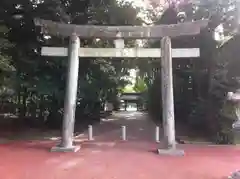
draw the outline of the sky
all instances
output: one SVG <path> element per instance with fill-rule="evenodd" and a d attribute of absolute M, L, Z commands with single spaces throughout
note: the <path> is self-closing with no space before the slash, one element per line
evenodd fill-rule
<path fill-rule="evenodd" d="M 143 9 L 148 9 L 149 5 L 146 0 L 123 0 L 127 2 L 132 2 L 134 6 L 139 7 L 141 7 Z M 139 16 L 145 20 L 147 20 L 145 14 L 144 16 L 144 12 L 141 13 L 140 11 Z"/>
<path fill-rule="evenodd" d="M 144 0 L 123 0 L 128 2 L 132 2 L 135 4 L 133 5 L 139 6 L 143 6 L 147 4 L 145 0 L 145 3 Z"/>
<path fill-rule="evenodd" d="M 152 10 L 157 14 L 162 12 L 162 8 L 164 8 L 163 6 L 166 5 L 165 1 L 169 1 L 170 0 L 124 0 L 122 1 L 131 2 L 133 3 L 133 6 L 140 7 L 142 11 L 142 12 L 139 13 L 138 16 L 143 19 L 148 23 L 151 24 L 151 21 L 146 14 L 147 10 Z M 153 8 L 150 2 L 150 1 L 155 2 L 157 4 L 161 4 L 163 5 L 158 7 L 159 8 L 154 7 Z M 172 0 L 170 1 L 175 1 L 176 0 Z M 117 0 L 117 1 L 121 1 L 121 0 Z"/>
<path fill-rule="evenodd" d="M 150 2 L 148 1 L 152 1 L 158 4 L 163 4 L 166 0 L 126 0 L 124 1 L 134 2 L 136 5 L 141 6 L 143 4 L 147 4 Z"/>

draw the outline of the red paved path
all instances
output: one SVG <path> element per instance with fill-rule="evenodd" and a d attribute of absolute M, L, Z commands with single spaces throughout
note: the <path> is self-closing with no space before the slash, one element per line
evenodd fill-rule
<path fill-rule="evenodd" d="M 83 142 L 81 151 L 74 153 L 51 153 L 48 151 L 51 146 L 55 145 L 55 142 L 49 141 L 19 142 L 21 141 L 0 145 L 1 164 L 0 165 L 0 175 L 2 179 L 167 179 L 221 179 L 226 178 L 233 171 L 240 168 L 240 149 L 236 147 L 225 146 L 219 147 L 213 147 L 197 145 L 186 145 L 178 146 L 185 150 L 187 156 L 181 157 L 160 156 L 151 152 L 157 148 L 155 143 L 147 140 L 152 139 L 154 125 L 143 120 L 137 120 L 132 117 L 132 120 L 121 120 L 106 122 L 98 127 L 96 141 L 90 142 Z M 131 126 L 128 133 L 131 137 L 129 142 L 122 142 L 118 140 L 119 126 L 127 123 Z M 113 130 L 104 131 L 111 125 Z M 137 119 L 143 119 L 144 117 L 138 116 Z M 140 136 L 143 140 L 137 137 Z"/>

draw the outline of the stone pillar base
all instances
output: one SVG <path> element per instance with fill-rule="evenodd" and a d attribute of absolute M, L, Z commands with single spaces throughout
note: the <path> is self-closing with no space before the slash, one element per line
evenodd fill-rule
<path fill-rule="evenodd" d="M 68 147 L 54 146 L 56 147 L 52 147 L 50 151 L 53 152 L 76 152 L 80 150 L 80 146 L 76 146 Z"/>
<path fill-rule="evenodd" d="M 184 156 L 185 154 L 184 150 L 176 149 L 157 149 L 157 153 L 160 155 L 176 156 Z"/>

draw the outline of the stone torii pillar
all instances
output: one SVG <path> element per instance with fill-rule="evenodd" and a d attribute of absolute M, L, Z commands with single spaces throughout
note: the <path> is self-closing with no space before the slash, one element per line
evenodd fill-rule
<path fill-rule="evenodd" d="M 80 40 L 76 34 L 72 34 L 70 37 L 69 43 L 68 58 L 68 64 L 67 79 L 66 92 L 64 104 L 63 129 L 62 127 L 62 139 L 60 145 L 52 148 L 51 151 L 61 151 L 65 152 L 70 151 L 76 152 L 81 148 L 78 146 L 73 146 L 73 139 L 74 129 L 75 117 L 76 101 L 77 97 L 78 81 L 79 58 L 79 56 Z"/>
<path fill-rule="evenodd" d="M 168 37 L 164 37 L 161 41 L 162 56 L 161 63 L 161 75 L 162 79 L 161 81 L 162 101 L 162 112 L 164 131 L 164 141 L 165 145 L 164 148 L 175 148 L 175 137 L 174 110 L 174 104 L 173 85 L 172 64 L 171 42 L 171 39 Z"/>
<path fill-rule="evenodd" d="M 172 65 L 172 54 L 171 41 L 170 37 L 163 37 L 161 41 L 161 51 L 162 55 L 161 64 L 161 82 L 162 104 L 162 115 L 164 134 L 163 142 L 159 145 L 161 145 L 158 151 L 159 154 L 174 155 L 184 155 L 184 151 L 182 150 L 176 149 L 175 130 L 175 125 L 174 104 L 173 84 Z"/>
<path fill-rule="evenodd" d="M 234 111 L 236 119 L 235 120 L 232 125 L 232 130 L 234 131 L 232 131 L 234 135 L 234 143 L 238 141 L 239 141 L 240 135 L 239 130 L 240 132 L 240 89 L 239 89 L 237 90 L 235 91 L 237 92 L 228 92 L 227 95 L 227 100 L 232 101 L 234 104 Z M 232 172 L 230 176 L 227 177 L 230 179 L 240 179 L 240 171 L 239 169 L 237 170 L 233 172 Z"/>

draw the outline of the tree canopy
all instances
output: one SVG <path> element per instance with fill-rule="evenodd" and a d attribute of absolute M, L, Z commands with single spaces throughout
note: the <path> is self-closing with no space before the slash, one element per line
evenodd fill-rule
<path fill-rule="evenodd" d="M 233 69 L 239 59 L 229 54 L 235 54 L 236 44 L 239 39 L 237 33 L 239 26 L 237 1 L 210 1 L 200 0 L 175 4 L 171 4 L 164 12 L 160 18 L 155 20 L 155 24 L 165 24 L 180 23 L 186 21 L 191 21 L 208 18 L 210 22 L 207 28 L 202 30 L 201 34 L 197 36 L 181 37 L 172 40 L 172 46 L 176 48 L 191 47 L 199 47 L 201 52 L 201 57 L 195 60 L 191 59 L 173 61 L 175 105 L 176 117 L 177 122 L 182 121 L 190 125 L 193 129 L 203 131 L 211 136 L 214 141 L 221 143 L 229 143 L 233 142 L 231 129 L 232 119 L 228 118 L 223 112 L 227 102 L 225 97 L 228 91 L 233 91 L 239 88 L 238 81 L 235 79 L 240 75 Z M 140 66 L 141 73 L 146 79 L 150 85 L 149 110 L 152 115 L 159 121 L 161 117 L 161 95 L 159 92 L 161 90 L 160 65 L 153 61 L 148 61 Z M 219 42 L 213 36 L 217 33 L 222 33 L 223 38 Z M 147 46 L 156 47 L 160 47 L 159 42 L 150 42 Z M 145 64 L 150 62 L 150 65 Z M 222 29 L 221 32 L 217 30 Z"/>
<path fill-rule="evenodd" d="M 68 40 L 61 37 L 53 37 L 44 35 L 40 29 L 35 27 L 34 22 L 34 18 L 40 18 L 67 23 L 82 24 L 107 25 L 141 25 L 143 21 L 138 16 L 140 8 L 134 8 L 131 3 L 127 3 L 123 1 L 108 0 L 98 1 L 94 1 L 86 0 L 82 1 L 76 0 L 57 0 L 39 1 L 25 0 L 15 1 L 4 0 L 0 2 L 0 23 L 1 21 L 0 40 L 1 44 L 0 49 L 0 63 L 2 86 L 7 84 L 7 86 L 15 95 L 9 96 L 8 100 L 12 98 L 18 103 L 21 109 L 20 111 L 24 117 L 30 105 L 41 106 L 42 110 L 48 109 L 53 113 L 57 113 L 63 106 L 66 75 L 67 58 L 47 57 L 40 56 L 40 47 L 44 45 L 51 46 L 67 46 Z M 117 59 L 113 61 L 101 58 L 96 59 L 90 58 L 84 58 L 80 60 L 79 71 L 79 82 L 78 99 L 79 103 L 78 107 L 84 111 L 94 113 L 96 106 L 106 100 L 115 100 L 120 89 L 129 82 L 120 77 L 128 74 L 128 70 L 132 63 L 127 60 Z M 90 40 L 81 39 L 82 46 L 103 47 L 110 47 L 114 45 L 112 41 L 94 39 Z M 126 46 L 133 46 L 135 42 L 128 41 Z M 9 77 L 13 78 L 13 86 L 8 80 Z"/>
<path fill-rule="evenodd" d="M 224 124 L 228 120 L 222 109 L 226 106 L 225 94 L 229 91 L 233 91 L 239 88 L 238 71 L 237 47 L 239 42 L 238 32 L 239 24 L 238 6 L 234 0 L 215 0 L 183 1 L 179 3 L 175 1 L 169 1 L 169 6 L 159 6 L 153 3 L 151 8 L 142 12 L 143 8 L 134 7 L 132 3 L 126 1 L 106 0 L 97 1 L 87 0 L 41 0 L 0 0 L 0 7 L 0 96 L 1 102 L 6 102 L 16 105 L 20 112 L 20 116 L 25 117 L 32 111 L 39 110 L 41 116 L 46 108 L 52 117 L 46 122 L 52 125 L 61 124 L 61 116 L 63 105 L 66 77 L 67 59 L 58 57 L 44 57 L 40 55 L 40 46 L 56 46 L 67 47 L 68 39 L 61 37 L 46 36 L 34 24 L 34 18 L 40 18 L 65 23 L 103 25 L 128 25 L 159 24 L 172 24 L 203 19 L 210 19 L 209 26 L 196 36 L 182 37 L 172 39 L 173 48 L 201 48 L 201 57 L 195 60 L 189 59 L 174 60 L 173 67 L 176 120 L 187 122 L 192 126 L 202 129 L 208 129 L 213 136 L 223 136 L 219 141 L 228 136 L 230 123 Z M 101 58 L 81 58 L 79 67 L 77 119 L 83 120 L 79 115 L 98 115 L 101 107 L 105 100 L 116 102 L 119 93 L 128 82 L 123 76 L 129 75 L 129 69 L 138 69 L 138 74 L 134 88 L 135 92 L 148 92 L 148 99 L 149 111 L 157 120 L 161 119 L 161 108 L 160 63 L 155 59 L 116 59 L 112 60 Z M 81 45 L 87 47 L 113 47 L 113 41 L 98 39 L 81 39 Z M 159 41 L 149 41 L 142 43 L 146 47 L 160 47 Z M 217 42 L 212 33 L 218 33 L 219 28 L 223 41 Z M 130 47 L 137 46 L 135 41 L 127 40 L 125 46 Z"/>

